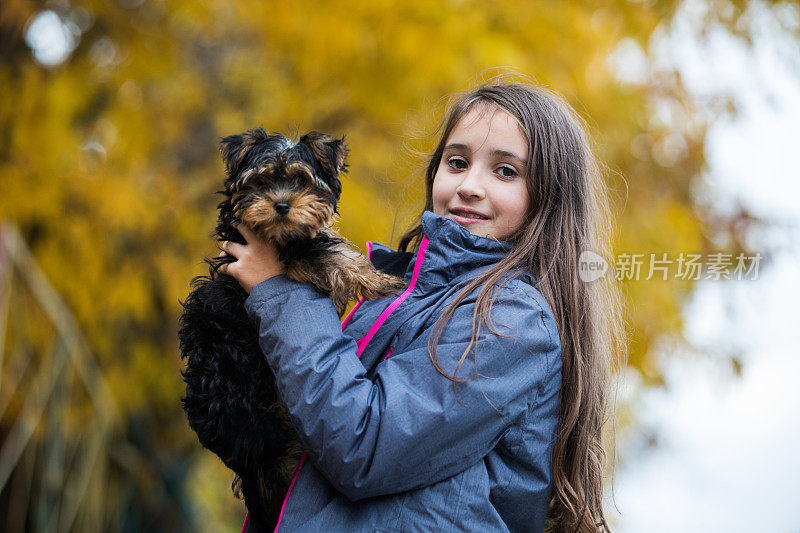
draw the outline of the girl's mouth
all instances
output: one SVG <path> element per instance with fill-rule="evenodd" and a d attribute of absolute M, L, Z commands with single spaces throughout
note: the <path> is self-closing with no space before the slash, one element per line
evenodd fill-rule
<path fill-rule="evenodd" d="M 472 224 L 486 220 L 490 218 L 474 210 L 462 208 L 457 208 L 450 211 L 451 216 L 453 220 L 460 224 Z"/>

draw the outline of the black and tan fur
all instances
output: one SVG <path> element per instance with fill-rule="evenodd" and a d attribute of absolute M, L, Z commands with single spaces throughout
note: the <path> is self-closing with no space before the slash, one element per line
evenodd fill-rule
<path fill-rule="evenodd" d="M 210 274 L 192 279 L 192 290 L 183 305 L 179 334 L 181 357 L 188 359 L 185 371 L 186 395 L 182 400 L 191 428 L 196 432 L 202 445 L 218 455 L 235 473 L 234 492 L 243 494 L 249 509 L 258 506 L 268 523 L 274 526 L 284 496 L 303 453 L 286 410 L 279 397 L 272 374 L 261 351 L 255 327 L 242 306 L 247 294 L 234 278 L 218 271 L 221 264 L 236 260 L 230 256 L 207 259 Z M 309 132 L 297 142 L 259 128 L 221 139 L 220 148 L 227 173 L 223 200 L 219 205 L 219 219 L 214 235 L 219 241 L 246 242 L 231 223 L 239 220 L 261 238 L 274 241 L 289 278 L 312 283 L 330 298 L 341 316 L 348 302 L 361 296 L 368 299 L 388 296 L 404 288 L 403 279 L 381 273 L 346 240 L 331 229 L 341 192 L 340 176 L 346 169 L 347 150 L 343 141 L 318 132 Z"/>

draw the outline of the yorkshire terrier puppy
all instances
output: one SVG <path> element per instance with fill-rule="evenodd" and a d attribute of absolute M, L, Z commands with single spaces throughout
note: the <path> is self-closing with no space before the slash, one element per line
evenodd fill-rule
<path fill-rule="evenodd" d="M 202 445 L 217 454 L 236 475 L 232 487 L 237 497 L 243 496 L 252 516 L 257 508 L 270 528 L 274 528 L 285 495 L 303 452 L 287 412 L 277 392 L 274 377 L 259 346 L 257 329 L 244 310 L 245 291 L 233 277 L 219 272 L 221 264 L 237 260 L 232 256 L 204 259 L 209 265 L 209 276 L 198 276 L 191 281 L 192 290 L 183 305 L 179 334 L 181 357 L 188 360 L 182 375 L 186 384 L 186 396 L 181 400 L 191 428 L 196 432 Z M 406 287 L 403 279 L 380 272 L 346 240 L 330 228 L 341 196 L 340 176 L 346 169 L 347 149 L 343 141 L 319 132 L 309 132 L 296 143 L 279 134 L 270 134 L 259 128 L 221 139 L 220 149 L 227 172 L 217 226 L 213 234 L 220 242 L 228 240 L 245 244 L 245 240 L 231 223 L 238 220 L 262 238 L 274 241 L 289 278 L 311 283 L 330 298 L 341 316 L 348 302 L 360 296 L 367 300 L 391 295 Z"/>

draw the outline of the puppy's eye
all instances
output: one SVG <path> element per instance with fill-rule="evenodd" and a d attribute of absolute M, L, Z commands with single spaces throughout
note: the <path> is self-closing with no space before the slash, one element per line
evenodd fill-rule
<path fill-rule="evenodd" d="M 467 168 L 468 164 L 466 160 L 461 157 L 453 156 L 447 160 L 447 165 L 451 168 L 458 170 L 463 170 Z"/>
<path fill-rule="evenodd" d="M 251 168 L 244 171 L 232 185 L 233 190 L 237 191 L 241 189 L 250 184 L 251 181 L 257 181 L 252 178 L 257 175 L 257 171 Z"/>
<path fill-rule="evenodd" d="M 286 169 L 287 177 L 293 180 L 302 186 L 309 187 L 313 187 L 318 181 L 314 175 L 312 170 L 302 163 L 295 162 L 288 165 Z"/>
<path fill-rule="evenodd" d="M 308 172 L 302 172 L 297 175 L 297 178 L 300 183 L 305 186 L 314 186 L 319 182 L 316 178 L 312 173 Z"/>

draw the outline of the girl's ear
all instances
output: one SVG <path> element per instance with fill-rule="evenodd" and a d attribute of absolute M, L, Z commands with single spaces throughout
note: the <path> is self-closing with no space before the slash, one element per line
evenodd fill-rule
<path fill-rule="evenodd" d="M 263 128 L 255 128 L 244 133 L 225 137 L 220 139 L 219 143 L 219 147 L 223 161 L 225 165 L 227 174 L 231 177 L 235 177 L 244 165 L 247 155 L 254 146 L 261 142 L 265 141 L 268 135 Z"/>
<path fill-rule="evenodd" d="M 344 142 L 344 137 L 337 139 L 321 132 L 311 131 L 301 137 L 300 142 L 305 144 L 311 149 L 313 154 L 324 170 L 333 176 L 337 176 L 341 173 L 347 171 L 346 159 L 349 151 Z"/>

